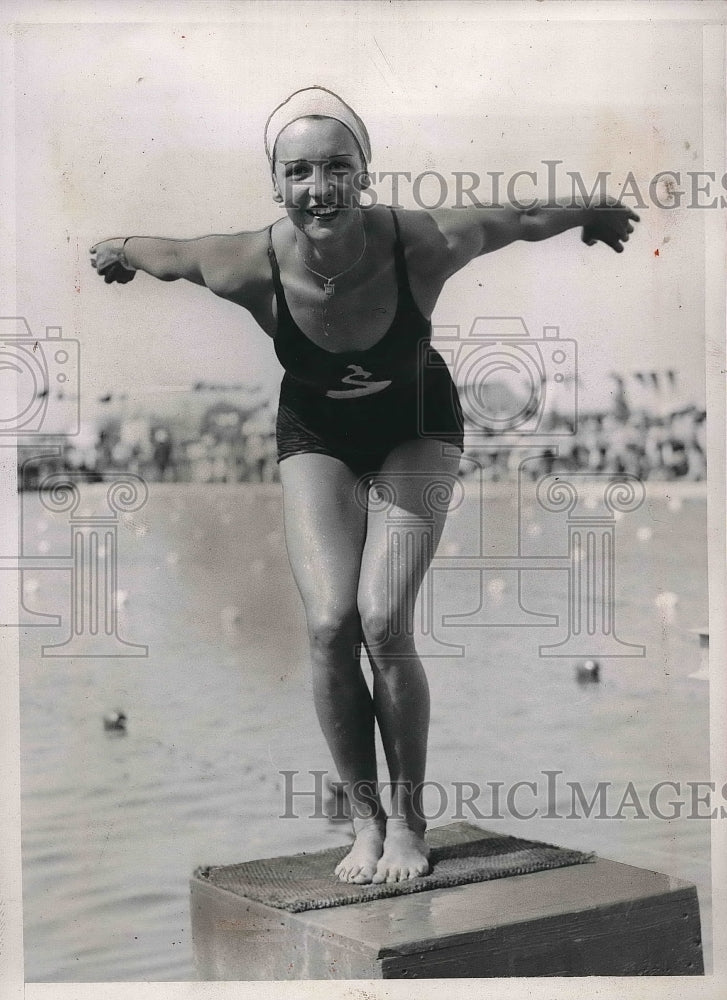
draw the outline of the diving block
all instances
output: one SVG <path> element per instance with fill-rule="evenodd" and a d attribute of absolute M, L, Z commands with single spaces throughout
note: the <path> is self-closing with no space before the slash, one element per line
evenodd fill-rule
<path fill-rule="evenodd" d="M 199 979 L 209 981 L 483 978 L 488 977 L 698 975 L 704 974 L 697 893 L 694 885 L 666 875 L 599 858 L 590 862 L 466 884 L 298 912 L 272 906 L 215 884 L 204 869 L 198 870 L 191 879 L 191 909 L 194 955 Z M 276 859 L 282 871 L 300 856 Z M 451 824 L 455 835 L 472 824 Z M 479 829 L 481 836 L 500 836 Z"/>

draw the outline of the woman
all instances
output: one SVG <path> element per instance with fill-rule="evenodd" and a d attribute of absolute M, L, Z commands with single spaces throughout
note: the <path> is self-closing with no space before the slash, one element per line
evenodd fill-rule
<path fill-rule="evenodd" d="M 395 212 L 381 205 L 362 210 L 361 191 L 367 186 L 371 144 L 363 122 L 336 94 L 316 86 L 295 93 L 270 115 L 265 136 L 275 200 L 284 204 L 287 216 L 264 231 L 181 240 L 136 237 L 102 242 L 91 250 L 93 265 L 106 281 L 127 282 L 139 269 L 162 280 L 188 279 L 247 309 L 272 340 L 285 371 L 279 404 L 277 436 L 288 555 L 305 607 L 312 662 L 314 699 L 318 718 L 351 805 L 355 836 L 351 851 L 335 869 L 340 880 L 359 883 L 401 881 L 429 871 L 420 788 L 424 780 L 429 716 L 429 687 L 412 639 L 414 602 L 444 526 L 446 511 L 433 512 L 424 502 L 432 487 L 455 476 L 462 447 L 462 416 L 456 390 L 441 357 L 429 347 L 432 312 L 446 280 L 475 258 L 519 240 L 541 240 L 581 225 L 589 245 L 601 239 L 620 253 L 637 217 L 623 207 L 518 210 L 514 207 Z M 379 796 L 374 734 L 378 723 L 393 790 L 388 817 Z M 408 544 L 403 550 L 387 543 L 387 526 L 399 513 L 406 521 Z M 366 502 L 375 483 L 382 484 L 394 506 Z M 363 643 L 374 675 L 372 695 L 359 662 Z"/>

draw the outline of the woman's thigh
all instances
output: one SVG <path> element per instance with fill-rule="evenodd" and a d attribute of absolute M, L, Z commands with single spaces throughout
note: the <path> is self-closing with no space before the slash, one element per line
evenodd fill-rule
<path fill-rule="evenodd" d="M 366 510 L 356 492 L 357 476 L 342 462 L 330 456 L 311 453 L 293 455 L 281 461 L 279 468 L 283 494 L 286 545 L 292 572 L 305 606 L 310 626 L 313 618 L 338 619 L 342 621 L 357 611 L 356 599 L 364 541 L 366 534 Z"/>
<path fill-rule="evenodd" d="M 365 627 L 378 632 L 382 642 L 392 630 L 410 633 L 416 598 L 422 581 L 441 538 L 452 494 L 457 489 L 457 473 L 460 461 L 459 451 L 439 441 L 418 439 L 402 443 L 390 452 L 375 479 L 367 517 L 366 537 L 361 562 L 358 596 L 358 604 Z"/>

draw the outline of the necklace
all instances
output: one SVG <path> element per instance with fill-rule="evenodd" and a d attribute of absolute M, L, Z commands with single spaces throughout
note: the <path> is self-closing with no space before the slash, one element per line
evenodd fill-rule
<path fill-rule="evenodd" d="M 352 271 L 362 260 L 367 250 L 367 241 L 365 229 L 362 225 L 363 246 L 359 255 L 353 263 L 343 270 L 331 276 L 327 276 L 317 271 L 308 265 L 302 255 L 300 259 L 307 270 L 318 277 L 323 280 L 324 284 L 323 288 L 324 292 L 324 296 L 322 304 L 322 320 L 323 332 L 326 337 L 329 336 L 329 327 L 328 304 L 335 294 L 335 281 Z"/>
<path fill-rule="evenodd" d="M 326 298 L 331 298 L 335 293 L 335 281 L 355 268 L 361 261 L 367 249 L 367 242 L 365 230 L 362 226 L 363 246 L 361 252 L 355 261 L 345 269 L 331 276 L 324 275 L 309 266 L 301 254 L 301 261 L 306 269 L 324 281 L 324 291 Z"/>

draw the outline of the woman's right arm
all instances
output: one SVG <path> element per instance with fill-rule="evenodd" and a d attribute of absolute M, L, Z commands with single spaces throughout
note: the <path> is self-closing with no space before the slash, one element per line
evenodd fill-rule
<path fill-rule="evenodd" d="M 116 238 L 100 242 L 91 248 L 91 264 L 107 283 L 125 283 L 133 279 L 136 271 L 141 270 L 160 280 L 169 281 L 184 279 L 203 286 L 224 297 L 233 297 L 240 292 L 248 276 L 246 272 L 252 269 L 254 255 L 249 233 L 235 236 L 212 235 L 193 239 L 168 239 L 152 237 L 140 237 Z"/>

